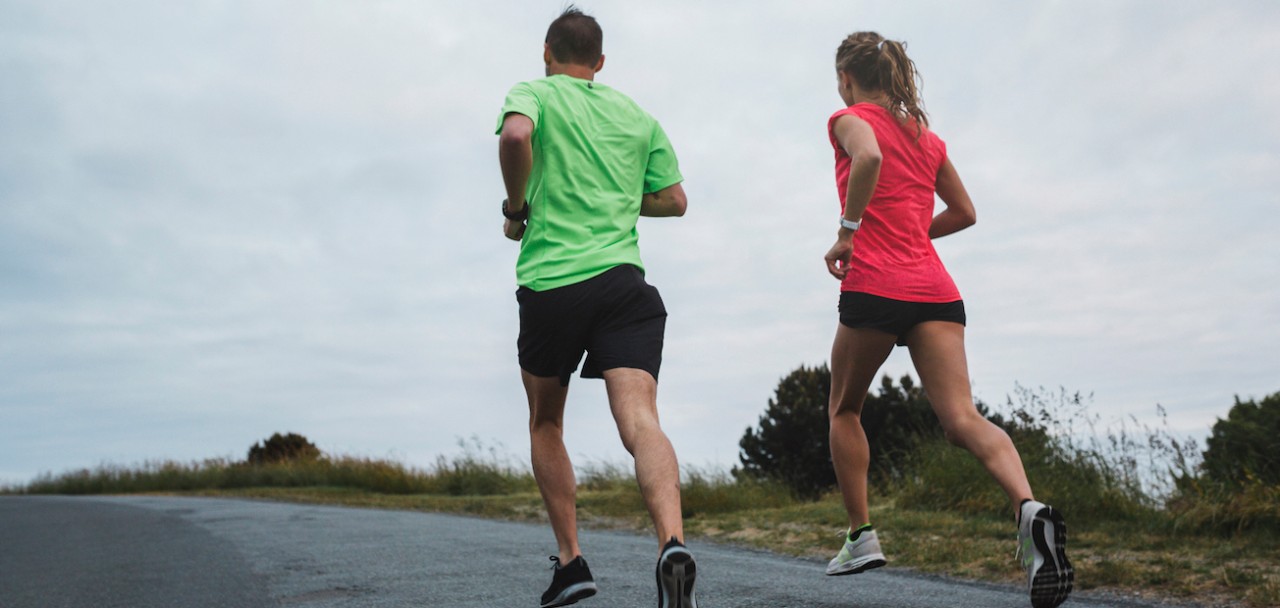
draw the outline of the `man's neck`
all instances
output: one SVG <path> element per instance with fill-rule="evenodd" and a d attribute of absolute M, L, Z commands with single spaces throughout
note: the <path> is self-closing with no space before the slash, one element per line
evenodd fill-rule
<path fill-rule="evenodd" d="M 594 81 L 595 70 L 591 67 L 574 64 L 565 64 L 554 62 L 547 66 L 546 72 L 547 76 L 560 75 L 565 75 L 580 79 Z"/>

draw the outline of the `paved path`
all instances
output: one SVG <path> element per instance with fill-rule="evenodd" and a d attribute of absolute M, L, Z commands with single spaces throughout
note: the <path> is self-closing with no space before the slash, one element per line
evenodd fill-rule
<path fill-rule="evenodd" d="M 0 608 L 404 607 L 421 606 L 534 608 L 550 577 L 546 556 L 555 549 L 548 527 L 445 515 L 238 500 L 164 497 L 0 497 Z M 1026 608 L 1030 604 L 1019 588 L 958 582 L 886 568 L 850 577 L 824 577 L 820 563 L 729 547 L 694 542 L 692 546 L 699 563 L 698 585 L 701 608 L 747 607 Z M 657 550 L 656 541 L 618 532 L 583 531 L 582 542 L 601 593 L 578 604 L 584 608 L 649 608 L 655 604 L 653 565 Z M 1076 596 L 1063 607 L 1155 606 Z"/>

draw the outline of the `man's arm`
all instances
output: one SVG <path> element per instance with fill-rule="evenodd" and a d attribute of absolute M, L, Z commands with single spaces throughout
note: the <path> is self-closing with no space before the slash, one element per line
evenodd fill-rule
<path fill-rule="evenodd" d="M 677 183 L 660 190 L 643 195 L 640 215 L 648 217 L 679 217 L 685 214 L 687 207 L 687 199 L 681 183 Z"/>
<path fill-rule="evenodd" d="M 534 123 L 529 117 L 518 113 L 509 113 L 505 116 L 499 139 L 499 158 L 505 189 L 507 193 L 507 211 L 518 214 L 525 206 L 525 191 L 532 168 L 532 138 Z M 521 240 L 526 224 L 522 221 L 505 220 L 504 225 L 504 235 L 513 240 Z"/>

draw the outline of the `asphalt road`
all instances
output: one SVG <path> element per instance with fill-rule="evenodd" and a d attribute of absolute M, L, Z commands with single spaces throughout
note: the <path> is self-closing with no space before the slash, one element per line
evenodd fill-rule
<path fill-rule="evenodd" d="M 237 500 L 161 497 L 0 497 L 0 608 L 399 607 L 422 606 L 534 608 L 550 579 L 548 555 L 554 551 L 554 540 L 548 527 L 445 515 Z M 724 546 L 692 542 L 699 567 L 698 589 L 701 608 L 740 607 L 1026 608 L 1030 604 L 1020 588 L 960 582 L 887 568 L 848 577 L 824 577 L 821 563 Z M 649 608 L 655 604 L 654 563 L 658 549 L 655 539 L 608 531 L 583 531 L 581 542 L 601 593 L 578 604 L 586 608 Z M 1063 607 L 1156 606 L 1122 599 L 1075 595 Z"/>

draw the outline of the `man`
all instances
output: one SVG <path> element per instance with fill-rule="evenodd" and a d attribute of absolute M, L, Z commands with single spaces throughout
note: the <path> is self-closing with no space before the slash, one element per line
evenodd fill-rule
<path fill-rule="evenodd" d="M 582 378 L 604 378 L 610 406 L 625 448 L 634 456 L 636 477 L 661 544 L 656 574 L 660 608 L 694 608 L 695 561 L 683 543 L 678 466 L 674 450 L 659 425 L 655 399 L 667 311 L 656 289 L 645 282 L 638 247 L 637 216 L 683 216 L 687 205 L 675 154 L 661 126 L 626 96 L 593 80 L 604 64 L 601 29 L 595 19 L 570 6 L 549 26 L 544 47 L 546 78 L 517 84 L 510 90 L 498 119 L 499 155 L 507 197 L 503 203 L 504 235 L 521 243 L 517 272 L 520 329 L 518 347 L 522 378 L 530 407 L 531 462 L 558 545 L 552 583 L 542 597 L 541 608 L 569 605 L 598 591 L 578 545 L 575 507 L 576 481 L 562 437 L 562 421 L 569 380 L 585 352 Z"/>

